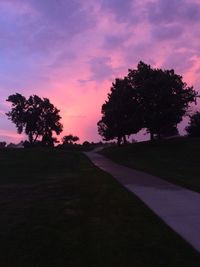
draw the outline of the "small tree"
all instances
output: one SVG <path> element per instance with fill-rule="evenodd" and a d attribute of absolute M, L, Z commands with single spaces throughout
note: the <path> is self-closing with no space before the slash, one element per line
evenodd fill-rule
<path fill-rule="evenodd" d="M 189 124 L 185 129 L 189 136 L 194 137 L 200 137 L 200 112 L 199 111 L 195 112 L 192 116 L 191 114 Z"/>
<path fill-rule="evenodd" d="M 69 135 L 67 135 L 62 138 L 63 145 L 68 145 L 68 144 L 72 145 L 76 143 L 78 140 L 79 142 L 79 137 L 78 136 L 74 136 L 71 134 Z"/>
<path fill-rule="evenodd" d="M 38 138 L 41 137 L 43 144 L 49 145 L 50 143 L 52 146 L 52 141 L 54 143 L 53 132 L 59 135 L 62 131 L 63 127 L 60 121 L 61 118 L 59 114 L 60 110 L 59 110 L 46 98 L 41 98 L 36 95 L 31 96 L 27 99 L 20 94 L 16 93 L 17 94 L 11 95 L 8 97 L 7 101 L 12 103 L 12 107 L 11 111 L 6 114 L 11 121 L 16 125 L 18 133 L 20 134 L 23 132 L 28 135 L 28 138 L 31 145 L 37 142 Z"/>
<path fill-rule="evenodd" d="M 0 149 L 7 147 L 6 146 L 6 142 L 0 142 Z"/>

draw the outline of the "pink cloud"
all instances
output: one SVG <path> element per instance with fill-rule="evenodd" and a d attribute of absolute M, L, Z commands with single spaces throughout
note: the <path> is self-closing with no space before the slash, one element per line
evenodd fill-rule
<path fill-rule="evenodd" d="M 121 0 L 113 1 L 85 1 L 77 0 L 55 1 L 19 0 L 0 1 L 1 10 L 0 15 L 1 19 L 0 34 L 0 54 L 1 58 L 0 67 L 0 96 L 2 100 L 0 104 L 0 109 L 4 112 L 8 111 L 9 107 L 5 102 L 6 97 L 11 93 L 19 92 L 27 96 L 34 94 L 49 98 L 61 111 L 64 128 L 63 134 L 71 133 L 80 136 L 81 141 L 88 140 L 94 141 L 99 139 L 96 123 L 101 118 L 101 106 L 106 99 L 112 82 L 117 77 L 122 77 L 127 74 L 128 69 L 136 66 L 140 59 L 156 67 L 174 68 L 176 72 L 184 76 L 184 80 L 198 89 L 200 68 L 199 61 L 200 54 L 199 49 L 199 19 L 200 5 L 199 1 L 174 0 L 170 1 L 160 0 L 150 1 L 130 0 L 125 2 Z M 0 116 L 0 128 L 4 136 L 9 134 L 14 139 L 19 140 L 22 136 L 17 137 L 15 127 L 11 127 L 11 122 L 8 122 L 5 116 Z"/>

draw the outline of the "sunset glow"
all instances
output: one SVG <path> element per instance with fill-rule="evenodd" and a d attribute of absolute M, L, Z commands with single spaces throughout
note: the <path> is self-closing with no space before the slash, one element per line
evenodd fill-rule
<path fill-rule="evenodd" d="M 97 122 L 101 116 L 101 106 L 106 99 L 113 80 L 117 77 L 122 77 L 127 74 L 129 68 L 135 68 L 140 60 L 155 67 L 174 68 L 177 73 L 183 75 L 185 81 L 198 91 L 200 82 L 200 1 L 190 0 L 105 0 L 39 0 L 0 0 L 0 100 L 0 141 L 15 142 L 26 139 L 24 135 L 17 135 L 15 127 L 7 118 L 5 114 L 11 106 L 6 101 L 8 95 L 18 92 L 26 96 L 36 94 L 42 97 L 47 97 L 61 112 L 64 130 L 61 136 L 71 133 L 80 137 L 80 141 L 100 141 L 97 131 Z M 182 132 L 184 127 L 180 126 Z"/>

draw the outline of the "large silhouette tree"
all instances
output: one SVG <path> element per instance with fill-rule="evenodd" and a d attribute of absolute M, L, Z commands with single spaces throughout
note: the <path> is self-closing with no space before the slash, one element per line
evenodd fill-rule
<path fill-rule="evenodd" d="M 137 69 L 129 70 L 128 76 L 128 80 L 137 96 L 139 102 L 142 109 L 144 120 L 144 126 L 150 133 L 152 140 L 155 135 L 159 138 L 169 129 L 176 128 L 176 125 L 181 121 L 183 116 L 185 115 L 188 108 L 189 104 L 195 101 L 197 96 L 197 92 L 191 87 L 187 86 L 187 84 L 182 81 L 182 77 L 178 75 L 172 70 L 153 69 L 151 66 L 146 64 L 142 62 L 139 62 Z"/>
<path fill-rule="evenodd" d="M 20 134 L 23 132 L 28 135 L 28 139 L 31 144 L 35 143 L 40 137 L 42 141 L 45 145 L 52 145 L 56 139 L 52 137 L 55 132 L 58 136 L 62 131 L 63 127 L 60 121 L 61 118 L 59 114 L 60 110 L 59 110 L 46 98 L 41 98 L 36 95 L 31 96 L 27 99 L 20 94 L 16 93 L 17 94 L 10 95 L 6 101 L 11 102 L 12 106 L 11 110 L 6 114 L 11 121 L 16 125 L 18 133 Z"/>
<path fill-rule="evenodd" d="M 111 91 L 108 95 L 108 99 L 102 106 L 102 119 L 98 123 L 98 133 L 102 136 L 104 140 L 108 141 L 116 138 L 118 143 L 119 145 L 123 139 L 123 143 L 127 143 L 126 136 L 133 133 L 137 133 L 142 127 L 141 111 L 140 113 L 136 95 L 134 95 L 134 92 L 129 84 L 128 80 L 125 78 L 123 79 L 116 79 L 114 83 L 112 84 Z"/>

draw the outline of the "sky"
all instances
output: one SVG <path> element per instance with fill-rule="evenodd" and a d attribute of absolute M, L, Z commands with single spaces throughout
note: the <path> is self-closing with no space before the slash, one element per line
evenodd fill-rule
<path fill-rule="evenodd" d="M 28 97 L 33 94 L 48 98 L 60 110 L 64 130 L 60 137 L 71 133 L 80 137 L 80 141 L 101 141 L 97 131 L 97 123 L 101 118 L 101 107 L 105 100 L 112 84 L 116 77 L 123 77 L 128 73 L 128 69 L 134 69 L 140 60 L 155 67 L 167 69 L 173 68 L 177 74 L 182 75 L 184 81 L 198 91 L 200 82 L 200 0 L 80 0 L 0 0 L 0 141 L 17 142 L 24 140 L 25 136 L 17 134 L 15 126 L 4 114 L 10 110 L 10 105 L 6 100 L 9 95 L 18 92 Z M 185 122 L 180 125 L 180 131 L 182 134 Z M 146 138 L 145 135 L 140 134 L 139 139 Z M 197 110 L 196 106 L 191 109 Z"/>

